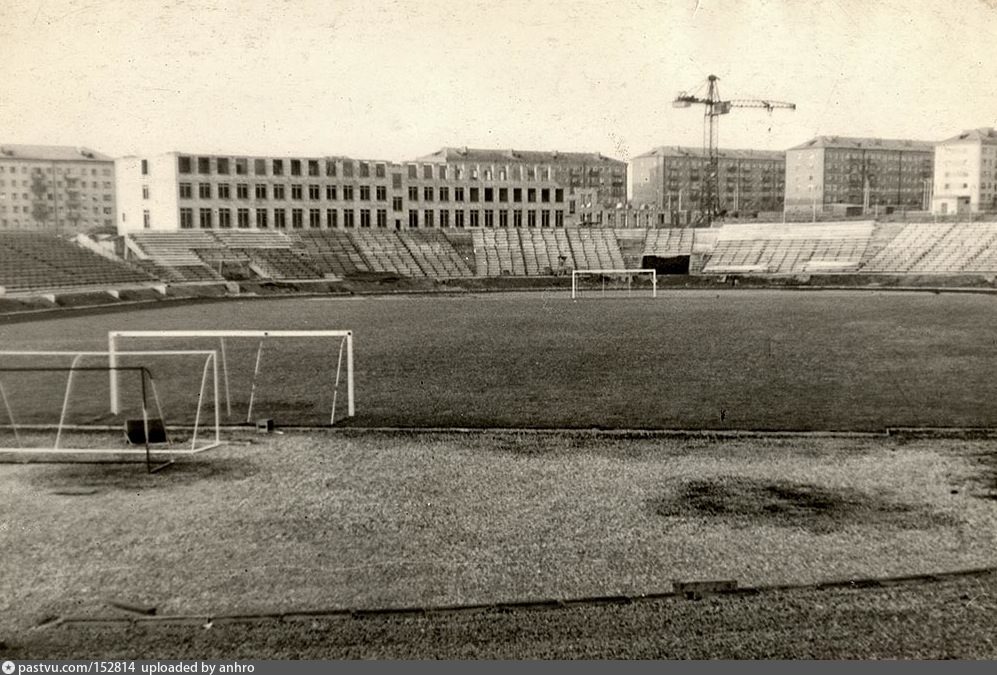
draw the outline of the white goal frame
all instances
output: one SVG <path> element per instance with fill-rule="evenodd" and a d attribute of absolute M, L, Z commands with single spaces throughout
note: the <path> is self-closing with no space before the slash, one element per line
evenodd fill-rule
<path fill-rule="evenodd" d="M 628 275 L 628 294 L 630 291 L 630 276 L 639 274 L 650 275 L 652 284 L 652 298 L 657 298 L 657 272 L 653 269 L 586 269 L 582 270 L 576 269 L 572 271 L 572 299 L 577 299 L 578 291 L 578 277 L 584 275 Z"/>
<path fill-rule="evenodd" d="M 75 430 L 98 429 L 102 428 L 77 425 L 70 427 L 65 423 L 75 373 L 80 370 L 95 370 L 79 365 L 82 358 L 104 357 L 108 365 L 96 369 L 110 371 L 113 382 L 117 382 L 116 374 L 121 370 L 142 370 L 151 375 L 151 371 L 144 366 L 120 367 L 111 361 L 117 356 L 109 351 L 65 351 L 1 350 L 0 357 L 73 357 L 69 366 L 50 368 L 68 372 L 59 421 L 56 427 L 56 438 L 52 447 L 0 447 L 0 453 L 76 455 L 112 455 L 116 456 L 166 454 L 177 456 L 197 454 L 221 446 L 218 366 L 216 352 L 212 350 L 149 350 L 123 352 L 129 356 L 200 356 L 204 358 L 193 430 L 189 447 L 150 448 L 148 442 L 149 412 L 144 405 L 142 411 L 146 442 L 144 448 L 72 448 L 60 447 L 63 431 L 69 427 Z M 200 427 L 202 406 L 208 384 L 209 372 L 212 380 L 213 408 L 213 438 L 198 444 L 198 431 Z M 54 425 L 17 425 L 11 414 L 6 395 L 2 393 L 2 402 L 16 439 L 18 427 L 27 429 L 50 428 Z M 155 390 L 154 380 L 151 380 L 158 411 L 159 405 Z M 111 410 L 112 414 L 119 414 L 118 410 Z M 24 371 L 35 370 L 29 367 Z M 163 413 L 159 410 L 160 420 Z M 41 367 L 36 370 L 47 370 Z"/>
<path fill-rule="evenodd" d="M 345 343 L 347 388 L 347 417 L 355 417 L 353 335 L 352 330 L 153 330 L 108 331 L 108 352 L 112 355 L 110 365 L 116 367 L 116 354 L 135 353 L 118 348 L 118 340 L 125 338 L 166 339 L 213 338 L 219 339 L 221 366 L 225 389 L 224 393 L 228 414 L 231 415 L 231 410 L 228 385 L 229 381 L 225 347 L 225 338 L 322 338 L 341 338 L 338 366 L 335 376 L 332 409 L 330 416 L 330 425 L 335 423 L 336 400 L 343 355 L 343 347 Z M 117 372 L 112 370 L 110 374 L 110 389 L 111 409 L 115 414 L 119 407 L 119 393 Z M 253 396 L 251 391 L 249 412 L 246 414 L 251 417 Z M 258 373 L 260 356 L 258 351 L 256 367 Z"/>

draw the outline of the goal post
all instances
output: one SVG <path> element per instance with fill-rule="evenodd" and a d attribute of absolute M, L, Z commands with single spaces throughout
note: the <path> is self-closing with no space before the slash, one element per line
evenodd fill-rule
<path fill-rule="evenodd" d="M 595 285 L 589 287 L 598 290 L 626 291 L 628 295 L 633 292 L 634 279 L 646 278 L 650 280 L 651 294 L 652 299 L 657 297 L 657 272 L 653 269 L 646 269 L 636 268 L 634 269 L 576 269 L 572 271 L 572 299 L 576 299 L 585 289 L 584 281 L 588 278 L 593 279 Z"/>
<path fill-rule="evenodd" d="M 320 355 L 323 359 L 331 355 L 333 363 L 329 369 L 301 367 L 301 363 L 289 363 L 289 367 L 300 372 L 302 376 L 317 377 L 317 386 L 328 392 L 331 388 L 331 409 L 328 414 L 328 424 L 335 424 L 340 384 L 345 371 L 347 417 L 355 417 L 355 388 L 353 332 L 349 330 L 251 330 L 224 329 L 220 330 L 130 330 L 108 331 L 108 350 L 112 357 L 111 366 L 116 364 L 117 355 L 131 353 L 124 343 L 133 339 L 149 343 L 159 341 L 189 345 L 200 340 L 210 340 L 218 353 L 221 371 L 222 395 L 229 418 L 233 416 L 233 402 L 238 395 L 246 409 L 246 423 L 251 422 L 258 395 L 258 382 L 266 368 L 268 354 L 264 350 L 265 343 L 271 339 L 331 340 L 333 345 L 321 348 Z M 243 361 L 232 369 L 232 340 L 253 340 L 243 351 Z M 120 402 L 118 376 L 113 370 L 110 375 L 110 401 L 112 411 L 118 409 Z M 248 381 L 239 392 L 233 392 L 231 382 L 237 374 Z M 324 392 L 314 391 L 315 398 Z"/>
<path fill-rule="evenodd" d="M 221 446 L 217 356 L 212 350 L 151 350 L 128 352 L 111 365 L 112 354 L 107 351 L 55 351 L 1 350 L 0 355 L 0 430 L 9 430 L 14 443 L 0 442 L 0 455 L 38 455 L 65 460 L 69 457 L 109 458 L 113 461 L 142 454 L 151 471 L 161 469 L 165 464 L 153 467 L 154 457 L 193 455 Z M 100 390 L 106 379 L 105 373 L 110 373 L 113 382 L 122 376 L 129 379 L 127 414 L 139 416 L 124 423 L 125 445 L 114 446 L 114 430 L 121 432 L 121 410 L 111 414 L 105 407 L 107 399 Z M 158 375 L 165 375 L 166 395 L 176 407 L 163 406 L 163 389 L 157 385 Z M 189 445 L 186 440 L 174 442 L 180 429 L 190 430 Z M 170 425 L 165 416 L 170 413 L 177 413 L 169 420 L 183 426 Z M 203 411 L 210 397 L 213 410 Z M 186 358 L 188 368 L 178 367 Z"/>

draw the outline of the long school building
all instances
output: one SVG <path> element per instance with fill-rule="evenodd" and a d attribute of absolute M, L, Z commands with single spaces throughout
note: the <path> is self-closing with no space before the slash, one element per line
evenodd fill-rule
<path fill-rule="evenodd" d="M 189 229 L 250 229 L 267 230 L 385 228 L 563 227 L 577 222 L 577 203 L 583 167 L 588 189 L 605 188 L 609 196 L 626 184 L 626 164 L 590 153 L 490 152 L 447 149 L 412 162 L 399 163 L 332 156 L 306 158 L 205 155 L 174 152 L 148 157 L 125 157 L 116 161 L 120 233 L 148 230 L 171 231 Z"/>

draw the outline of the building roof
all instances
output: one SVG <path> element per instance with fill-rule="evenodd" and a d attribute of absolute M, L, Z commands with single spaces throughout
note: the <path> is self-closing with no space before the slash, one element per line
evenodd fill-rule
<path fill-rule="evenodd" d="M 934 146 L 932 142 L 904 139 L 891 139 L 864 137 L 846 137 L 845 136 L 818 136 L 802 144 L 793 147 L 788 150 L 800 150 L 820 148 L 846 149 L 922 151 L 927 152 L 932 150 Z"/>
<path fill-rule="evenodd" d="M 730 149 L 720 148 L 717 155 L 722 159 L 754 159 L 785 160 L 785 151 L 774 151 L 747 149 Z M 704 152 L 703 148 L 687 146 L 658 146 L 650 151 L 634 158 L 653 157 L 703 157 Z"/>
<path fill-rule="evenodd" d="M 434 153 L 419 157 L 414 161 L 433 161 L 437 162 L 458 161 L 469 161 L 503 163 L 514 162 L 556 164 L 561 163 L 611 163 L 625 166 L 625 162 L 604 156 L 600 153 L 582 152 L 540 151 L 529 151 L 510 149 L 484 149 L 461 147 L 445 147 Z"/>
<path fill-rule="evenodd" d="M 28 145 L 14 144 L 0 144 L 0 159 L 16 159 L 42 161 L 84 161 L 107 162 L 113 161 L 113 158 L 88 148 L 73 146 Z"/>
<path fill-rule="evenodd" d="M 958 135 L 940 142 L 939 144 L 945 144 L 963 142 L 976 142 L 989 145 L 997 145 L 997 129 L 987 127 L 983 127 L 965 131 Z"/>

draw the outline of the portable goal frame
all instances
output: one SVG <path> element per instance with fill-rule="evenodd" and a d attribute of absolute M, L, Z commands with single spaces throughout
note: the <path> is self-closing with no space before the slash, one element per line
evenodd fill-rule
<path fill-rule="evenodd" d="M 577 269 L 572 271 L 572 299 L 577 299 L 578 295 L 578 280 L 579 276 L 595 276 L 600 275 L 604 277 L 608 275 L 617 276 L 627 275 L 627 289 L 628 295 L 631 291 L 631 280 L 633 275 L 649 275 L 651 279 L 651 298 L 657 298 L 657 274 L 655 269 L 593 269 L 579 270 Z"/>
<path fill-rule="evenodd" d="M 0 453 L 88 456 L 104 455 L 119 456 L 144 455 L 150 472 L 161 468 L 172 461 L 152 468 L 152 455 L 165 455 L 180 456 L 197 454 L 221 446 L 218 371 L 217 356 L 214 350 L 150 350 L 124 352 L 130 357 L 202 356 L 204 359 L 190 444 L 190 448 L 173 446 L 152 449 L 149 439 L 150 422 L 146 383 L 150 385 L 157 412 L 165 430 L 166 424 L 159 400 L 152 371 L 147 366 L 119 366 L 113 353 L 109 351 L 51 351 L 1 350 L 0 357 L 74 357 L 68 366 L 34 366 L 0 367 L 0 404 L 9 420 L 17 447 L 0 447 Z M 118 372 L 139 372 L 141 380 L 141 410 L 143 422 L 143 448 L 108 448 L 98 447 L 84 448 L 60 447 L 63 433 L 68 427 L 66 421 L 75 373 L 83 371 L 92 372 L 109 371 L 112 382 L 116 383 Z M 6 372 L 68 372 L 59 420 L 56 426 L 56 437 L 52 447 L 33 447 L 20 445 L 19 429 L 51 428 L 52 425 L 18 425 L 12 411 L 7 393 L 3 386 L 2 375 Z M 198 434 L 201 424 L 201 415 L 210 372 L 212 381 L 214 437 L 198 445 Z M 98 357 L 107 359 L 107 366 L 80 366 L 80 360 Z M 74 425 L 73 430 L 85 430 L 89 427 Z M 100 426 L 93 426 L 93 430 L 102 430 Z M 111 410 L 112 414 L 119 414 L 118 410 Z"/>
<path fill-rule="evenodd" d="M 330 425 L 335 423 L 336 401 L 343 356 L 343 349 L 345 345 L 347 389 L 347 417 L 355 417 L 353 339 L 353 332 L 348 330 L 140 330 L 132 331 L 108 331 L 108 352 L 112 355 L 110 365 L 116 365 L 116 354 L 135 353 L 128 350 L 119 349 L 119 339 L 131 338 L 166 339 L 219 338 L 221 367 L 227 411 L 231 416 L 231 408 L 228 384 L 229 380 L 226 356 L 225 338 L 258 338 L 262 340 L 266 338 L 303 338 L 312 337 L 341 338 L 337 370 L 335 376 L 332 409 L 330 415 Z M 111 409 L 115 414 L 119 407 L 119 390 L 116 372 L 112 371 L 110 375 L 110 389 Z M 254 375 L 247 419 L 247 423 L 251 421 L 253 397 L 255 393 L 255 373 Z M 257 351 L 256 370 L 258 372 L 261 351 Z"/>

